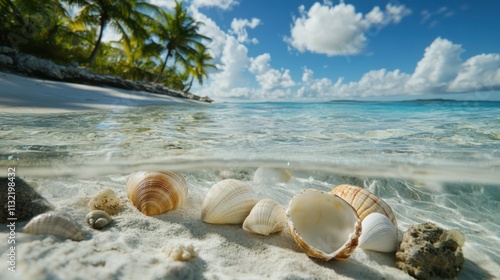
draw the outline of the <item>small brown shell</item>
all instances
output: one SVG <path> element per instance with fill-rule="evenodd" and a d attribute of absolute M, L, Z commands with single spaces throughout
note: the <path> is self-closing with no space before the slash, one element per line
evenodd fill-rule
<path fill-rule="evenodd" d="M 101 229 L 108 225 L 110 222 L 111 224 L 112 218 L 105 211 L 99 210 L 95 210 L 90 212 L 86 215 L 85 219 L 88 225 L 95 229 Z"/>
<path fill-rule="evenodd" d="M 131 175 L 127 183 L 127 191 L 128 197 L 134 206 L 143 213 L 148 216 L 158 215 L 177 208 L 183 203 L 187 196 L 188 190 L 187 184 L 184 178 L 178 173 L 166 171 L 162 172 L 149 172 L 141 171 Z"/>
<path fill-rule="evenodd" d="M 365 189 L 356 186 L 348 185 L 340 185 L 336 187 L 330 192 L 340 197 L 350 204 L 356 211 L 361 220 L 364 220 L 368 215 L 372 213 L 377 212 L 384 215 L 389 218 L 396 230 L 396 234 L 398 228 L 396 218 L 390 206 L 381 198 L 372 193 Z"/>
<path fill-rule="evenodd" d="M 65 218 L 56 214 L 52 213 L 45 213 L 34 217 L 24 228 L 22 232 L 26 233 L 38 235 L 53 235 L 58 237 L 67 238 L 71 239 L 75 241 L 81 241 L 83 238 L 83 234 L 79 227 L 72 222 Z"/>
<path fill-rule="evenodd" d="M 117 214 L 120 208 L 121 203 L 115 192 L 109 188 L 105 188 L 100 191 L 90 199 L 88 205 L 91 210 L 102 210 L 111 215 Z"/>

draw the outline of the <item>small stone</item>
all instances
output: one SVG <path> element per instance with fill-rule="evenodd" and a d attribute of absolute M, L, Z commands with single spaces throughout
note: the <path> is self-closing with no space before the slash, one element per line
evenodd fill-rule
<path fill-rule="evenodd" d="M 12 179 L 4 177 L 0 177 L 0 204 L 2 208 L 0 212 L 0 223 L 5 224 L 9 222 L 8 218 L 16 218 L 20 222 L 29 220 L 35 216 L 49 211 L 54 210 L 54 206 L 39 194 L 32 187 L 19 177 Z M 15 196 L 15 208 L 13 212 L 9 212 L 9 201 L 13 201 L 11 196 Z M 9 183 L 14 184 L 15 192 L 9 195 Z M 14 217 L 10 214 L 14 214 Z"/>
<path fill-rule="evenodd" d="M 13 60 L 10 56 L 6 55 L 0 54 L 0 65 L 13 65 L 14 61 Z"/>
<path fill-rule="evenodd" d="M 396 256 L 396 264 L 401 270 L 418 279 L 428 279 L 438 276 L 444 278 L 454 278 L 463 267 L 464 259 L 461 247 L 465 240 L 463 234 L 457 230 L 451 230 L 449 231 L 439 227 L 432 223 L 424 223 L 422 224 L 410 226 L 407 231 L 403 234 L 403 238 Z"/>

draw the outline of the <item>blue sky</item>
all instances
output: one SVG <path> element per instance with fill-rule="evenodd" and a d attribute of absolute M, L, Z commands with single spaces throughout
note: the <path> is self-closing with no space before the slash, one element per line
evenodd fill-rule
<path fill-rule="evenodd" d="M 210 78 L 204 82 L 203 87 L 195 86 L 192 91 L 201 95 L 206 95 L 216 100 L 233 100 L 320 101 L 336 99 L 369 99 L 455 98 L 477 100 L 500 100 L 500 16 L 500 1 L 486 1 L 478 2 L 453 0 L 443 1 L 420 0 L 416 1 L 352 1 L 238 0 L 191 0 L 183 2 L 194 18 L 206 24 L 200 31 L 214 40 L 209 44 L 219 69 L 211 72 Z M 173 1 L 149 0 L 168 9 Z"/>

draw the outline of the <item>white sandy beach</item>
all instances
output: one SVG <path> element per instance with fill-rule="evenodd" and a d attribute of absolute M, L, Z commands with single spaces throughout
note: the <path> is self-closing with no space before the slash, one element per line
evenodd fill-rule
<path fill-rule="evenodd" d="M 0 113 L 58 113 L 87 110 L 106 109 L 123 109 L 131 106 L 148 105 L 163 105 L 180 103 L 193 102 L 188 100 L 144 92 L 107 87 L 101 87 L 86 85 L 52 81 L 36 78 L 32 78 L 1 72 L 0 73 Z"/>
<path fill-rule="evenodd" d="M 51 237 L 30 235 L 18 232 L 16 236 L 17 253 L 16 273 L 9 272 L 5 261 L 0 262 L 0 279 L 7 279 L 413 279 L 395 267 L 395 254 L 364 251 L 358 248 L 348 260 L 341 262 L 335 260 L 327 262 L 310 258 L 304 254 L 294 242 L 286 229 L 281 233 L 263 236 L 248 233 L 238 225 L 213 225 L 202 222 L 200 216 L 203 199 L 213 182 L 206 182 L 202 177 L 217 181 L 216 175 L 185 173 L 189 188 L 188 200 L 178 209 L 158 216 L 148 217 L 139 212 L 126 197 L 125 186 L 129 175 L 117 175 L 86 179 L 42 179 L 28 180 L 40 193 L 56 206 L 57 211 L 77 223 L 84 233 L 84 240 L 79 242 Z M 90 198 L 102 188 L 112 188 L 123 201 L 123 207 L 110 226 L 100 231 L 92 229 L 83 221 L 89 210 L 87 204 Z M 490 279 L 498 267 L 471 244 L 466 244 L 464 251 L 466 261 L 458 279 Z M 199 256 L 187 262 L 173 261 L 164 253 L 168 247 L 193 245 Z M 283 201 L 283 197 L 277 197 L 277 189 L 259 192 L 260 198 L 268 197 Z M 409 217 L 400 217 L 400 232 L 407 227 Z M 7 249 L 6 241 L 0 244 L 1 255 L 5 257 Z M 7 240 L 7 233 L 1 232 L 0 240 Z M 17 231 L 26 223 L 18 223 Z M 414 209 L 407 208 L 413 213 Z"/>

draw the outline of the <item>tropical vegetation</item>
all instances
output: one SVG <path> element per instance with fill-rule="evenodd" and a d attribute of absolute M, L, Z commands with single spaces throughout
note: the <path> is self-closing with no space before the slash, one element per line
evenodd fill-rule
<path fill-rule="evenodd" d="M 146 1 L 136 0 L 0 0 L 0 45 L 8 46 L 22 52 L 49 59 L 61 64 L 77 63 L 81 66 L 98 73 L 114 75 L 137 81 L 161 83 L 172 88 L 189 91 L 195 79 L 201 85 L 211 69 L 216 69 L 210 51 L 206 45 L 211 39 L 199 32 L 203 22 L 195 21 L 181 3 L 176 1 L 173 10 L 165 10 Z M 118 41 L 103 42 L 104 31 L 112 28 L 120 37 Z"/>

